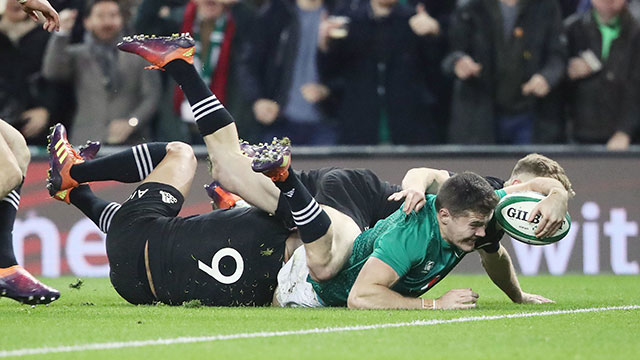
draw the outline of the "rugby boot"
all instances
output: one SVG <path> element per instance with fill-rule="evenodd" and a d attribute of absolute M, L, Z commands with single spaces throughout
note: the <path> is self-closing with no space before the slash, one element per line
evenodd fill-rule
<path fill-rule="evenodd" d="M 83 160 L 88 161 L 93 160 L 96 156 L 101 146 L 101 142 L 87 141 L 85 145 L 82 145 L 78 147 L 78 154 Z"/>
<path fill-rule="evenodd" d="M 289 168 L 291 164 L 291 146 L 290 139 L 286 137 L 280 139 L 274 138 L 272 142 L 268 144 L 264 144 L 259 148 L 257 150 L 251 165 L 253 171 L 262 173 L 273 181 L 284 181 L 289 175 Z"/>
<path fill-rule="evenodd" d="M 87 141 L 85 145 L 80 146 L 78 149 L 78 155 L 85 161 L 93 160 L 99 151 L 101 146 L 100 142 Z M 55 199 L 70 204 L 69 196 L 70 192 L 73 188 L 59 191 L 52 197 Z"/>
<path fill-rule="evenodd" d="M 51 133 L 48 137 L 48 144 L 47 149 L 49 153 L 49 162 L 50 166 L 48 174 L 47 185 L 50 196 L 55 197 L 60 200 L 65 199 L 58 193 L 77 187 L 79 183 L 70 176 L 70 170 L 73 165 L 85 162 L 77 153 L 69 143 L 67 139 L 65 127 L 61 124 L 57 124 L 51 128 Z"/>
<path fill-rule="evenodd" d="M 60 295 L 59 291 L 44 284 L 39 281 L 20 265 L 16 265 L 6 268 L 0 268 L 0 296 L 7 297 L 22 303 L 30 305 L 47 304 L 58 299 Z"/>
<path fill-rule="evenodd" d="M 136 54 L 142 57 L 151 63 L 146 69 L 157 69 L 164 70 L 163 67 L 168 63 L 174 60 L 179 59 L 183 60 L 190 64 L 193 64 L 193 58 L 195 51 L 195 40 L 187 33 L 181 34 L 174 34 L 170 36 L 140 35 L 136 35 L 124 37 L 122 42 L 116 44 L 119 50 Z"/>
<path fill-rule="evenodd" d="M 225 190 L 217 181 L 213 181 L 210 185 L 203 185 L 206 191 L 208 196 L 212 199 L 211 203 L 214 210 L 219 209 L 226 209 L 233 208 L 237 206 L 244 207 L 244 204 L 246 204 L 242 198 L 232 193 Z"/>
<path fill-rule="evenodd" d="M 241 151 L 243 155 L 249 158 L 253 158 L 258 150 L 262 147 L 262 145 L 258 145 L 252 144 L 246 141 L 240 140 L 239 144 L 240 146 Z"/>

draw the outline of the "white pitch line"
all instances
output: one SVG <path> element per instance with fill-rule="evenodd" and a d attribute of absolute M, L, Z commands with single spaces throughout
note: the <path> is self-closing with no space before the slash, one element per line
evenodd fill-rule
<path fill-rule="evenodd" d="M 632 305 L 628 306 L 622 306 L 550 311 L 488 316 L 465 317 L 443 320 L 417 320 L 412 322 L 390 323 L 341 327 L 318 328 L 286 331 L 266 332 L 244 333 L 196 337 L 181 337 L 177 338 L 120 342 L 98 343 L 54 347 L 28 348 L 12 350 L 0 350 L 0 357 L 35 355 L 58 353 L 77 352 L 91 350 L 101 350 L 130 348 L 150 346 L 194 343 L 241 339 L 276 337 L 296 335 L 318 334 L 382 329 L 391 328 L 423 326 L 480 321 L 534 317 L 581 313 L 621 310 L 631 310 L 640 309 L 640 305 Z"/>

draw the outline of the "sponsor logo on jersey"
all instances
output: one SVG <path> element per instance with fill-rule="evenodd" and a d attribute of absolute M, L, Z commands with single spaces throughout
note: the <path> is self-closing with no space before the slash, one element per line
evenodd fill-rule
<path fill-rule="evenodd" d="M 143 196 L 148 192 L 148 189 L 144 190 L 138 190 L 134 191 L 128 199 L 129 200 L 131 200 L 137 197 L 139 199 Z"/>
<path fill-rule="evenodd" d="M 433 261 L 428 261 L 423 270 L 424 273 L 427 273 L 432 269 L 435 264 L 435 262 Z"/>
<path fill-rule="evenodd" d="M 292 196 L 293 196 L 295 192 L 295 188 L 291 189 L 290 191 L 284 192 L 285 196 L 289 197 L 287 198 L 292 198 Z"/>
<path fill-rule="evenodd" d="M 167 192 L 160 190 L 159 193 L 161 194 L 163 202 L 169 204 L 174 204 L 178 202 L 178 200 L 171 194 Z"/>

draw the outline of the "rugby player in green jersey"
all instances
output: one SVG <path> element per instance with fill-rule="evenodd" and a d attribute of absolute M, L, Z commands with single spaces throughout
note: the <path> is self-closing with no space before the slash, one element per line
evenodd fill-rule
<path fill-rule="evenodd" d="M 430 207 L 408 216 L 399 210 L 370 230 L 365 227 L 337 201 L 332 206 L 323 201 L 321 207 L 311 196 L 296 173 L 289 171 L 290 150 L 286 143 L 277 142 L 249 150 L 257 152 L 253 158 L 246 157 L 238 143 L 238 134 L 232 117 L 201 80 L 191 64 L 193 40 L 186 35 L 165 38 L 140 36 L 128 38 L 119 46 L 121 50 L 136 53 L 166 71 L 180 84 L 192 106 L 197 123 L 206 145 L 212 164 L 212 175 L 228 190 L 241 196 L 248 202 L 270 213 L 281 214 L 284 208 L 293 219 L 304 244 L 293 256 L 286 269 L 279 276 L 281 293 L 292 295 L 294 299 L 276 298 L 283 305 L 348 305 L 360 308 L 460 308 L 473 307 L 477 296 L 471 289 L 452 290 L 437 300 L 414 298 L 430 288 L 450 270 L 484 233 L 493 208 L 487 212 L 487 204 L 497 203 L 497 196 L 491 186 L 476 175 L 465 174 L 455 178 L 485 195 L 475 200 L 483 210 L 462 207 L 454 201 L 450 205 L 437 204 L 436 197 L 427 197 Z M 558 181 L 551 179 L 535 179 L 511 191 L 532 190 L 549 194 L 538 210 L 549 222 L 540 232 L 539 237 L 545 237 L 560 222 L 553 220 L 566 211 L 567 193 Z M 424 259 L 410 258 L 410 265 L 397 249 L 385 250 L 383 240 L 392 239 L 395 235 L 406 240 L 407 246 L 420 245 L 408 242 L 423 239 L 427 250 L 439 256 L 436 260 L 426 259 L 432 253 L 424 252 Z M 422 222 L 429 225 L 433 231 L 424 239 L 425 230 L 417 226 Z M 508 278 L 516 276 L 502 262 L 500 266 Z M 349 262 L 360 267 L 361 271 L 347 271 Z M 328 286 L 346 278 L 343 288 Z M 252 173 L 251 169 L 264 173 L 274 181 Z M 424 265 L 415 279 L 416 263 Z M 515 302 L 536 302 L 516 298 L 508 294 Z M 412 236 L 401 236 L 403 231 L 409 231 Z M 362 246 L 372 252 L 363 251 L 355 246 Z M 355 253 L 363 259 L 351 259 Z M 457 185 L 453 180 L 450 185 L 455 189 Z M 368 213 L 366 219 L 376 218 Z M 288 289 L 289 282 L 295 286 Z"/>

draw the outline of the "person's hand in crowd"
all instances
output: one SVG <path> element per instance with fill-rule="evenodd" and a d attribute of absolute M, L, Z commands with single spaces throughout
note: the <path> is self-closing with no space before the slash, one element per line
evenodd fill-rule
<path fill-rule="evenodd" d="M 108 128 L 107 143 L 112 144 L 121 144 L 125 142 L 131 135 L 134 131 L 135 127 L 131 125 L 129 120 L 125 119 L 113 119 L 109 124 Z"/>
<path fill-rule="evenodd" d="M 22 119 L 26 121 L 24 125 L 21 130 L 22 134 L 27 138 L 30 138 L 37 135 L 46 128 L 49 118 L 49 113 L 47 109 L 42 107 L 38 107 L 36 108 L 30 109 L 22 113 Z"/>
<path fill-rule="evenodd" d="M 38 22 L 39 19 L 36 11 L 40 12 L 44 17 L 45 21 L 43 25 L 43 29 L 49 32 L 51 32 L 55 30 L 58 31 L 60 27 L 60 22 L 59 15 L 56 11 L 47 0 L 28 0 L 21 4 L 22 8 L 34 21 Z"/>
<path fill-rule="evenodd" d="M 60 30 L 64 32 L 70 32 L 72 29 L 76 21 L 78 14 L 78 10 L 74 9 L 65 9 L 60 12 Z"/>
<path fill-rule="evenodd" d="M 550 86 L 546 80 L 542 75 L 538 74 L 534 74 L 526 83 L 522 85 L 522 94 L 526 96 L 533 95 L 540 98 L 544 97 L 548 94 L 550 90 Z"/>
<path fill-rule="evenodd" d="M 575 57 L 570 59 L 567 69 L 567 74 L 571 80 L 576 80 L 584 78 L 592 74 L 593 70 L 591 68 L 585 60 L 579 57 Z"/>
<path fill-rule="evenodd" d="M 305 100 L 311 104 L 315 104 L 325 99 L 329 96 L 330 92 L 329 88 L 324 85 L 316 83 L 307 83 L 302 86 L 300 90 Z"/>
<path fill-rule="evenodd" d="M 253 110 L 256 120 L 260 123 L 264 125 L 271 125 L 276 119 L 280 111 L 278 103 L 272 100 L 268 99 L 258 99 L 253 105 Z"/>
<path fill-rule="evenodd" d="M 457 77 L 462 80 L 466 80 L 471 77 L 478 77 L 482 70 L 482 65 L 477 63 L 469 56 L 465 55 L 456 61 L 454 70 Z"/>
<path fill-rule="evenodd" d="M 329 16 L 325 10 L 322 15 L 322 19 L 319 26 L 318 39 L 317 43 L 318 49 L 322 52 L 327 52 L 329 48 L 330 39 L 340 39 L 345 38 L 348 34 L 348 26 L 350 19 L 345 16 Z"/>
<path fill-rule="evenodd" d="M 420 3 L 416 5 L 416 14 L 412 16 L 409 20 L 409 24 L 414 33 L 419 36 L 434 35 L 438 35 L 440 32 L 440 26 L 437 20 L 436 20 L 429 15 L 425 9 L 423 4 Z"/>
<path fill-rule="evenodd" d="M 607 141 L 607 150 L 614 151 L 620 151 L 627 150 L 630 144 L 631 140 L 630 136 L 624 132 L 618 131 Z"/>

